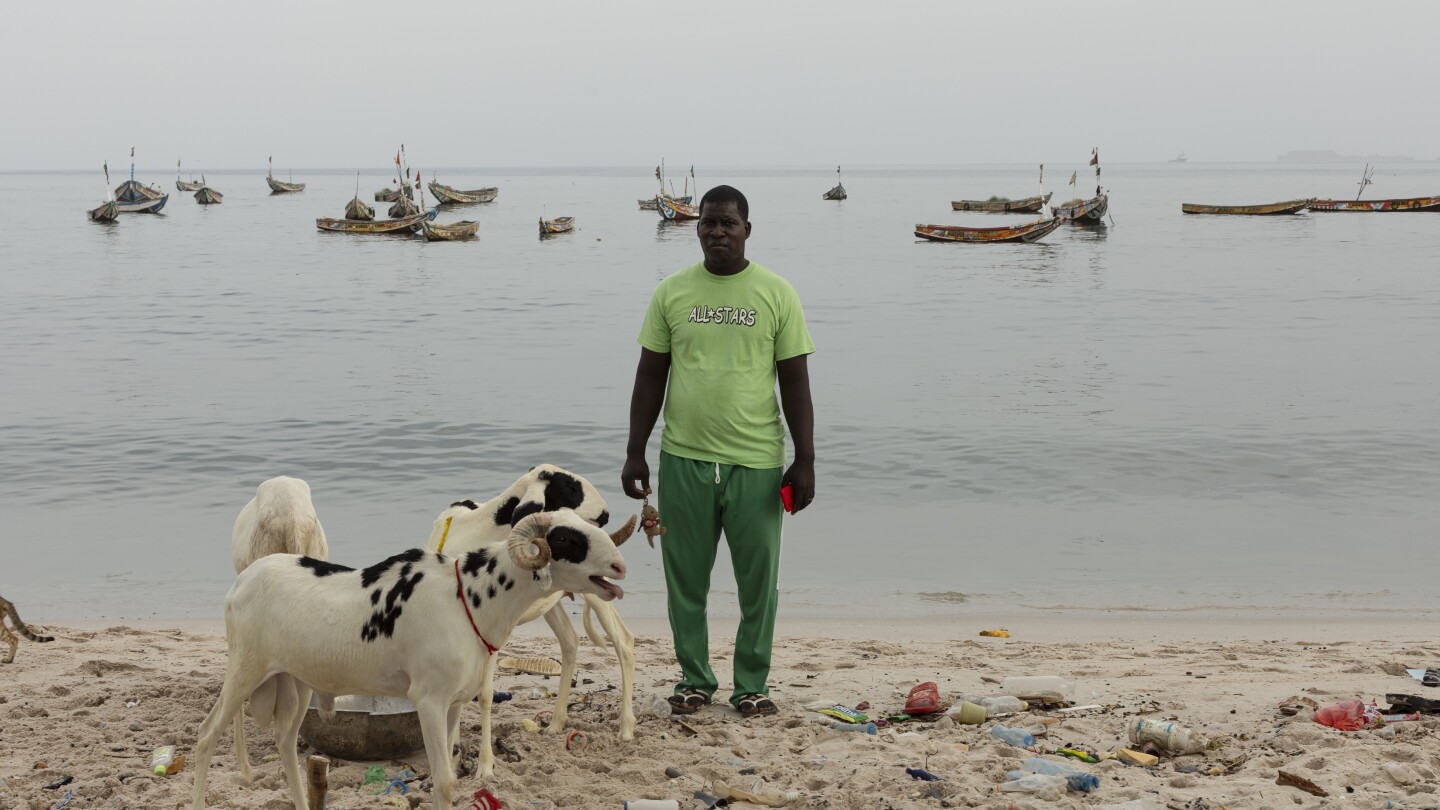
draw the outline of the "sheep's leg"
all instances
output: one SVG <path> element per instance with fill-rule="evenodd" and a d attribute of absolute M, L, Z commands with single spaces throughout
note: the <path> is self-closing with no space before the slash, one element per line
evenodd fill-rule
<path fill-rule="evenodd" d="M 479 701 L 482 720 L 482 738 L 477 763 L 477 774 L 484 778 L 492 778 L 494 773 L 494 758 L 492 732 L 493 681 L 496 662 L 495 655 L 487 654 L 482 665 L 482 672 L 480 683 Z"/>
<path fill-rule="evenodd" d="M 242 657 L 232 650 L 225 680 L 220 696 L 202 724 L 195 748 L 194 781 L 192 796 L 192 810 L 203 810 L 209 766 L 219 734 L 243 708 L 244 702 L 267 677 L 263 670 L 243 668 L 235 662 Z"/>
<path fill-rule="evenodd" d="M 313 690 L 295 678 L 286 676 L 277 684 L 275 734 L 281 766 L 296 810 L 308 810 L 307 786 L 301 777 L 298 761 L 298 733 Z"/>
<path fill-rule="evenodd" d="M 448 725 L 447 746 L 453 752 L 452 759 L 458 769 L 462 763 L 463 752 L 459 747 L 458 741 L 459 725 L 463 703 L 458 702 L 450 706 L 447 718 Z"/>
<path fill-rule="evenodd" d="M 558 602 L 544 614 L 545 620 L 555 633 L 561 649 L 561 670 L 557 692 L 557 703 L 546 733 L 557 734 L 562 732 L 567 721 L 569 696 L 577 664 L 579 638 L 570 620 L 561 604 Z"/>
<path fill-rule="evenodd" d="M 432 805 L 436 808 L 448 808 L 452 806 L 456 783 L 456 779 L 448 745 L 448 703 L 437 697 L 428 697 L 415 702 L 433 782 Z"/>
<path fill-rule="evenodd" d="M 233 721 L 235 754 L 242 783 L 249 785 L 253 780 L 253 773 L 248 758 L 245 729 L 245 717 L 243 710 L 236 713 Z"/>
<path fill-rule="evenodd" d="M 621 679 L 620 738 L 627 741 L 633 740 L 636 723 L 633 706 L 634 652 L 634 635 L 610 603 L 601 602 L 594 606 L 595 613 L 607 635 L 612 641 L 620 667 Z"/>

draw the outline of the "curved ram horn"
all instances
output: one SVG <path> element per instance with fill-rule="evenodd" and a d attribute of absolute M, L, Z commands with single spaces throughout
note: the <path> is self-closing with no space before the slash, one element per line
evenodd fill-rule
<path fill-rule="evenodd" d="M 523 570 L 535 571 L 545 567 L 551 559 L 551 551 L 545 538 L 545 534 L 550 526 L 549 517 L 543 513 L 536 513 L 521 520 L 511 531 L 507 541 L 507 548 L 515 564 Z M 538 552 L 531 553 L 531 545 L 538 547 Z"/>
<path fill-rule="evenodd" d="M 618 529 L 609 535 L 615 546 L 620 546 L 633 534 L 637 524 L 637 516 L 633 515 Z"/>

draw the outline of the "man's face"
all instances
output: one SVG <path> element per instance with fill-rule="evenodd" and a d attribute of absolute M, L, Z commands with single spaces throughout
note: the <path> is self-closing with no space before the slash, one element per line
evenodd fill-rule
<path fill-rule="evenodd" d="M 702 208 L 697 230 L 703 253 L 707 262 L 720 263 L 731 261 L 744 255 L 744 244 L 750 234 L 751 226 L 739 213 L 737 205 L 732 200 L 708 204 Z"/>

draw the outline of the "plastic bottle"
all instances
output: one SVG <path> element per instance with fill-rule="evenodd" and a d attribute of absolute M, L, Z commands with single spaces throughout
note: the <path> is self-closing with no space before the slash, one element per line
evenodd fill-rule
<path fill-rule="evenodd" d="M 1026 702 L 1013 696 L 988 696 L 972 697 L 967 699 L 985 708 L 988 716 L 992 717 L 1001 714 L 1026 711 L 1029 707 Z"/>
<path fill-rule="evenodd" d="M 152 772 L 157 776 L 165 776 L 168 768 L 174 760 L 176 752 L 174 746 L 167 745 L 156 748 L 152 753 L 151 768 Z"/>
<path fill-rule="evenodd" d="M 1127 733 L 1131 743 L 1138 744 L 1148 741 L 1154 742 L 1169 753 L 1190 754 L 1202 752 L 1208 747 L 1208 740 L 1197 732 L 1172 722 L 1159 722 L 1137 718 L 1127 723 Z"/>
<path fill-rule="evenodd" d="M 829 723 L 829 727 L 837 731 L 852 732 L 860 732 L 871 735 L 876 735 L 878 731 L 877 725 L 873 722 L 869 722 L 862 724 L 856 724 L 834 721 Z"/>
<path fill-rule="evenodd" d="M 1027 748 L 1033 748 L 1036 744 L 1035 738 L 1021 729 L 1007 727 L 997 724 L 991 728 L 991 737 L 1016 747 Z"/>
<path fill-rule="evenodd" d="M 1073 694 L 1076 684 L 1056 675 L 1041 675 L 1037 676 L 1015 676 L 1004 678 L 1001 685 L 1000 694 L 1023 698 L 1036 695 L 1056 695 L 1068 701 Z"/>
<path fill-rule="evenodd" d="M 1038 757 L 1030 757 L 1023 764 L 1020 771 L 1024 773 L 1032 773 L 1052 775 L 1058 775 L 1066 778 L 1069 789 L 1076 792 L 1090 792 L 1100 787 L 1100 780 L 1097 776 L 1067 763 L 1045 760 Z"/>
<path fill-rule="evenodd" d="M 1008 781 L 997 786 L 996 791 L 1006 793 L 1025 793 L 1032 794 L 1043 800 L 1052 801 L 1057 800 L 1063 796 L 1067 790 L 1067 783 L 1064 777 L 1054 775 L 1038 774 L 1029 774 L 1019 779 Z"/>

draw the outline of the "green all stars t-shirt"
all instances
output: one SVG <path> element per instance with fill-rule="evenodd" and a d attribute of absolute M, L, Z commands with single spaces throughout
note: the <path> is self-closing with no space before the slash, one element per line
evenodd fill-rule
<path fill-rule="evenodd" d="M 797 293 L 787 281 L 754 261 L 747 268 L 732 276 L 713 275 L 698 263 L 663 279 L 654 292 L 637 342 L 645 348 L 671 356 L 661 450 L 679 457 L 764 469 L 785 466 L 785 431 L 776 394 L 776 362 L 815 352 Z"/>

